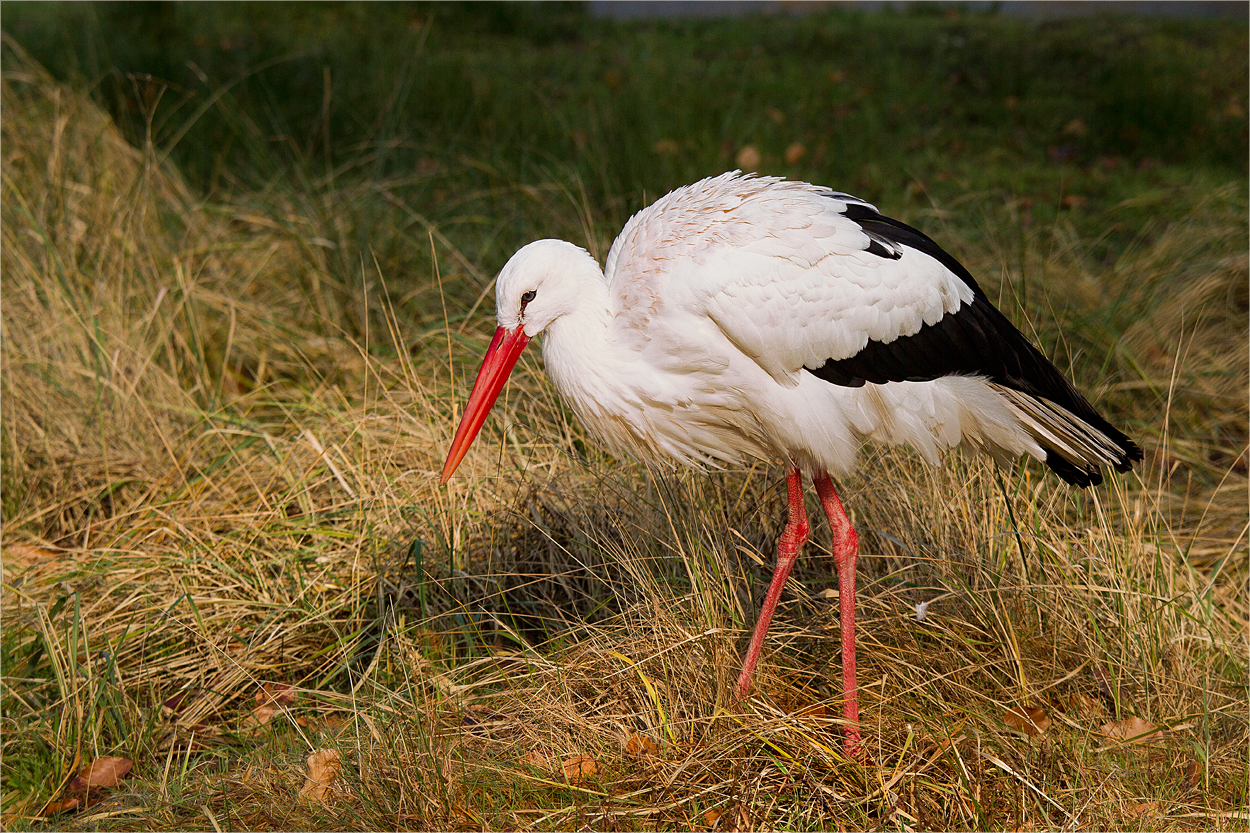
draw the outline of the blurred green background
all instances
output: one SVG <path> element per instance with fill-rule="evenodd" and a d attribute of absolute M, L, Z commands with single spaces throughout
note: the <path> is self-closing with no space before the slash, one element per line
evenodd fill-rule
<path fill-rule="evenodd" d="M 483 3 L 9 3 L 4 4 L 4 29 L 58 77 L 89 85 L 137 144 L 149 137 L 201 191 L 267 187 L 281 177 L 413 178 L 408 196 L 438 213 L 459 213 L 462 193 L 507 182 L 576 180 L 595 205 L 629 194 L 616 219 L 676 185 L 733 167 L 746 144 L 759 150 L 759 171 L 816 180 L 886 204 L 919 187 L 940 203 L 987 187 L 1026 195 L 1051 186 L 1057 167 L 1086 204 L 1120 201 L 1138 168 L 1180 166 L 1188 178 L 1243 179 L 1247 176 L 1247 33 L 1243 20 L 1108 17 L 1038 20 L 931 4 L 875 12 L 833 7 L 798 15 L 756 15 L 719 20 L 606 20 L 579 4 Z"/>

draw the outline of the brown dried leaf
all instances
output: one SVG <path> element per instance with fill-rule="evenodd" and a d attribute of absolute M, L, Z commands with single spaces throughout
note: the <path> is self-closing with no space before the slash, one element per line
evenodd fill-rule
<path fill-rule="evenodd" d="M 546 772 L 551 772 L 553 769 L 554 759 L 540 748 L 534 748 L 525 755 L 519 758 L 519 763 L 525 764 Z"/>
<path fill-rule="evenodd" d="M 129 758 L 106 756 L 97 759 L 79 772 L 66 786 L 60 798 L 49 802 L 43 809 L 41 815 L 47 817 L 88 805 L 99 797 L 91 795 L 91 791 L 115 787 L 131 770 L 134 764 Z"/>
<path fill-rule="evenodd" d="M 1196 759 L 1188 759 L 1181 769 L 1184 777 L 1183 782 L 1184 787 L 1191 788 L 1197 785 L 1201 772 L 1201 766 Z"/>
<path fill-rule="evenodd" d="M 1075 692 L 1070 697 L 1067 710 L 1083 719 L 1089 719 L 1106 715 L 1106 708 L 1101 700 L 1089 696 L 1081 692 Z"/>
<path fill-rule="evenodd" d="M 578 755 L 565 759 L 560 766 L 566 779 L 570 784 L 580 784 L 597 774 L 597 766 L 593 758 L 588 755 Z"/>
<path fill-rule="evenodd" d="M 293 705 L 296 699 L 296 692 L 293 685 L 282 683 L 265 683 L 260 690 L 254 696 L 254 702 L 258 705 Z"/>
<path fill-rule="evenodd" d="M 337 750 L 325 749 L 312 752 L 306 760 L 305 782 L 299 793 L 301 797 L 325 803 L 329 797 L 332 783 L 337 777 L 341 767 L 341 755 Z"/>
<path fill-rule="evenodd" d="M 1123 720 L 1104 723 L 1100 729 L 1100 733 L 1110 738 L 1132 744 L 1147 743 L 1153 742 L 1161 739 L 1162 731 L 1152 724 L 1139 717 L 1131 717 Z"/>
<path fill-rule="evenodd" d="M 24 543 L 12 543 L 6 545 L 4 549 L 4 563 L 11 565 L 15 563 L 24 567 L 31 567 L 57 558 L 59 554 L 50 550 Z"/>
<path fill-rule="evenodd" d="M 728 805 L 722 812 L 712 808 L 703 814 L 704 822 L 709 828 L 727 831 L 742 831 L 751 829 L 751 820 L 745 808 L 737 802 Z"/>
<path fill-rule="evenodd" d="M 634 758 L 641 758 L 645 756 L 659 756 L 659 746 L 654 740 L 642 734 L 634 733 L 629 738 L 626 744 L 626 750 L 627 754 Z"/>
<path fill-rule="evenodd" d="M 82 789 L 99 788 L 109 788 L 117 785 L 131 770 L 134 763 L 128 758 L 107 756 L 96 759 L 76 776 L 70 784 L 71 789 L 81 782 Z"/>
<path fill-rule="evenodd" d="M 476 727 L 505 720 L 506 716 L 502 713 L 498 712 L 483 704 L 468 704 L 461 716 L 461 724 L 466 727 Z"/>
<path fill-rule="evenodd" d="M 265 683 L 253 698 L 255 705 L 251 712 L 243 719 L 243 727 L 254 731 L 265 725 L 280 711 L 282 707 L 294 704 L 296 697 L 296 691 L 292 685 L 281 683 Z"/>
<path fill-rule="evenodd" d="M 1110 676 L 1106 669 L 1100 666 L 1095 665 L 1092 670 L 1101 694 L 1110 698 L 1114 698 L 1114 694 Z"/>
<path fill-rule="evenodd" d="M 77 808 L 81 802 L 81 796 L 68 796 L 56 799 L 48 802 L 39 815 L 46 818 Z"/>
<path fill-rule="evenodd" d="M 255 730 L 267 724 L 277 712 L 277 708 L 273 706 L 263 705 L 254 708 L 243 720 L 243 728 L 251 730 Z"/>
<path fill-rule="evenodd" d="M 162 704 L 164 708 L 169 710 L 174 716 L 182 711 L 191 699 L 198 691 L 193 689 L 180 692 L 166 699 Z"/>
<path fill-rule="evenodd" d="M 1040 707 L 1013 707 L 1007 711 L 1004 717 L 1005 724 L 1012 729 L 1023 732 L 1031 738 L 1045 732 L 1052 721 Z"/>
<path fill-rule="evenodd" d="M 1127 814 L 1135 816 L 1148 815 L 1156 815 L 1158 811 L 1158 802 L 1153 800 L 1147 800 L 1138 803 L 1126 808 Z"/>

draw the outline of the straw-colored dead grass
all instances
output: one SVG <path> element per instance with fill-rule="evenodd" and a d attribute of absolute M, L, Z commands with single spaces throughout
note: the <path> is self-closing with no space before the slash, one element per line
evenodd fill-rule
<path fill-rule="evenodd" d="M 1195 216 L 1169 220 L 1093 282 L 1078 250 L 1034 239 L 1027 252 L 1044 262 L 1051 286 L 1131 299 L 1135 321 L 1118 344 L 1102 344 L 1092 323 L 1089 352 L 1114 352 L 1095 399 L 1112 403 L 1150 452 L 1141 473 L 1077 494 L 1032 467 L 1006 472 L 958 455 L 931 471 L 904 452 L 874 452 L 844 487 L 863 545 L 859 637 L 865 738 L 874 766 L 844 760 L 840 744 L 836 606 L 817 592 L 834 584 L 826 530 L 818 530 L 779 613 L 750 702 L 735 705 L 729 694 L 784 510 L 778 475 L 762 468 L 716 475 L 654 473 L 595 454 L 539 376 L 525 373 L 450 487 L 437 490 L 434 475 L 454 422 L 446 334 L 390 332 L 355 338 L 366 300 L 329 278 L 324 256 L 347 231 L 324 227 L 296 201 L 266 216 L 257 202 L 201 206 L 151 151 L 131 148 L 86 97 L 55 85 L 8 43 L 3 84 L 3 691 L 3 810 L 6 827 L 29 825 L 82 765 L 104 754 L 135 760 L 129 788 L 56 825 L 394 828 L 1098 828 L 1189 829 L 1245 826 L 1247 730 L 1245 193 L 1218 194 Z M 323 746 L 340 751 L 344 767 L 321 801 L 302 797 L 305 758 Z M 1108 736 L 1133 717 L 1165 731 L 1141 745 Z M 1032 734 L 1006 715 L 1040 708 L 1049 726 Z M 296 687 L 276 708 L 264 705 L 274 683 Z M 1023 299 L 1043 319 L 1047 300 Z M 401 346 L 381 360 L 371 346 Z M 995 272 L 989 253 L 973 271 Z"/>

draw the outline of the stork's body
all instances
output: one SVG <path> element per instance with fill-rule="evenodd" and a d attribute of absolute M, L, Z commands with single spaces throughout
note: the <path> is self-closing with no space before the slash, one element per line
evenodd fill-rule
<path fill-rule="evenodd" d="M 722 465 L 756 459 L 781 463 L 787 467 L 790 519 L 779 543 L 778 564 L 739 679 L 738 695 L 745 696 L 774 609 L 796 555 L 808 536 L 800 471 L 811 475 L 834 532 L 834 553 L 839 575 L 848 748 L 859 749 L 854 666 L 854 579 L 857 539 L 829 479 L 851 471 L 864 441 L 911 445 L 935 465 L 942 450 L 965 443 L 1006 462 L 1027 454 L 1047 463 L 1064 479 L 1081 486 L 1100 482 L 1102 466 L 1125 470 L 1142 455 L 1136 445 L 1102 419 L 1061 374 L 988 302 L 969 273 L 930 239 L 855 198 L 807 183 L 725 174 L 676 190 L 631 218 L 611 248 L 604 271 L 586 251 L 563 241 L 541 240 L 521 248 L 501 271 L 496 287 L 498 331 L 485 360 L 443 471 L 445 481 L 467 450 L 525 344 L 540 332 L 546 371 L 584 425 L 613 451 L 656 462 Z"/>

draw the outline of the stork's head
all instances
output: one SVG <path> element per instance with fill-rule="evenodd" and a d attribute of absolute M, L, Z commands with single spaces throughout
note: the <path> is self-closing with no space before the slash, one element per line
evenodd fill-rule
<path fill-rule="evenodd" d="M 446 482 L 467 452 L 529 340 L 549 327 L 553 322 L 576 309 L 588 276 L 602 277 L 598 265 L 585 250 L 561 240 L 545 239 L 526 244 L 512 256 L 499 274 L 496 284 L 497 330 L 483 361 L 442 471 L 441 482 Z"/>
<path fill-rule="evenodd" d="M 587 276 L 601 276 L 598 265 L 584 249 L 562 240 L 544 239 L 527 244 L 515 253 L 500 272 L 496 285 L 497 324 L 509 333 L 521 328 L 530 339 L 544 331 L 552 322 L 575 309 Z"/>

